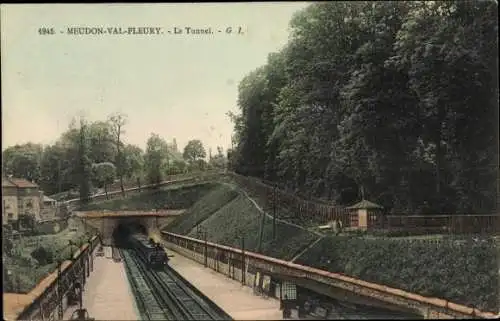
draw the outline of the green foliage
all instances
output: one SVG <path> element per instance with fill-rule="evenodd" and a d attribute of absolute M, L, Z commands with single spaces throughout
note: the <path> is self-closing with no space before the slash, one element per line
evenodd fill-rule
<path fill-rule="evenodd" d="M 139 147 L 129 144 L 124 147 L 123 153 L 124 157 L 124 162 L 123 166 L 124 166 L 123 172 L 125 177 L 129 179 L 136 178 L 142 179 L 144 175 L 143 176 L 144 164 L 144 158 L 143 151 Z"/>
<path fill-rule="evenodd" d="M 475 242 L 471 240 L 461 241 L 456 239 L 444 240 L 422 240 L 378 239 L 340 236 L 338 237 L 327 237 L 319 242 L 300 257 L 297 263 L 309 265 L 322 269 L 355 277 L 360 279 L 401 289 L 426 296 L 443 298 L 456 303 L 468 305 L 474 304 L 477 308 L 488 311 L 496 311 L 498 300 L 498 245 L 490 241 L 480 242 Z"/>
<path fill-rule="evenodd" d="M 155 184 L 160 183 L 163 179 L 164 173 L 169 163 L 168 156 L 169 155 L 167 142 L 158 135 L 152 133 L 149 139 L 148 138 L 145 157 L 145 164 L 147 181 L 151 184 Z"/>
<path fill-rule="evenodd" d="M 191 164 L 195 163 L 197 161 L 206 157 L 206 152 L 201 141 L 197 139 L 193 140 L 190 140 L 187 144 L 184 149 L 183 156 L 183 158 Z"/>
<path fill-rule="evenodd" d="M 217 148 L 217 154 L 213 156 L 210 157 L 209 161 L 209 165 L 211 168 L 220 169 L 224 169 L 226 165 L 227 161 L 225 154 L 224 156 L 223 148 L 219 146 Z"/>
<path fill-rule="evenodd" d="M 37 181 L 41 178 L 40 167 L 40 162 L 42 157 L 43 149 L 42 145 L 30 143 L 12 146 L 6 149 L 2 152 L 2 169 L 4 174 L 27 179 Z"/>
<path fill-rule="evenodd" d="M 92 176 L 98 187 L 104 187 L 107 194 L 107 186 L 113 183 L 115 178 L 116 173 L 116 169 L 113 163 L 106 162 L 104 163 L 98 163 L 92 165 Z"/>
<path fill-rule="evenodd" d="M 35 259 L 37 260 L 40 265 L 45 265 L 53 263 L 53 258 L 52 253 L 48 251 L 42 246 L 41 246 L 32 251 L 30 255 Z"/>
<path fill-rule="evenodd" d="M 72 254 L 76 251 L 78 246 L 88 241 L 88 238 L 82 225 L 71 220 L 70 225 L 77 228 L 77 233 L 73 232 L 68 228 L 55 235 L 32 236 L 26 237 L 16 240 L 11 240 L 13 247 L 11 252 L 4 251 L 3 255 L 4 271 L 10 270 L 11 274 L 4 282 L 4 291 L 9 292 L 28 292 L 39 282 L 50 273 L 56 269 L 58 259 L 64 260 L 69 259 Z M 69 241 L 73 242 L 78 245 L 69 246 Z"/>
<path fill-rule="evenodd" d="M 233 149 L 228 157 L 230 166 L 239 173 L 277 181 L 296 191 L 342 204 L 352 204 L 363 196 L 395 212 L 407 212 L 413 214 L 435 212 L 489 213 L 494 210 L 498 156 L 496 140 L 497 100 L 497 3 L 492 1 L 432 1 L 378 2 L 359 1 L 353 2 L 315 3 L 295 15 L 290 24 L 291 36 L 288 43 L 280 52 L 269 55 L 266 65 L 249 73 L 239 84 L 239 114 L 228 113 L 234 124 Z"/>

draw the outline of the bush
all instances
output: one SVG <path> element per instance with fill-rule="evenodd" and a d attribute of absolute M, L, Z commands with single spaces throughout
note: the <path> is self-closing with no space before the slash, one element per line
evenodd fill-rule
<path fill-rule="evenodd" d="M 45 265 L 53 263 L 54 259 L 53 257 L 53 253 L 49 251 L 42 246 L 40 246 L 33 251 L 31 252 L 31 256 L 35 259 L 37 260 L 40 265 Z"/>

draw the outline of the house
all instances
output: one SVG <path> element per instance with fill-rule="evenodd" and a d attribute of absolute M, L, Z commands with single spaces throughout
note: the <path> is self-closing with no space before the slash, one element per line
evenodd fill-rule
<path fill-rule="evenodd" d="M 17 188 L 15 184 L 11 182 L 6 178 L 2 178 L 2 225 L 10 224 L 18 221 L 18 205 Z"/>
<path fill-rule="evenodd" d="M 42 203 L 44 208 L 52 207 L 53 208 L 57 207 L 58 203 L 57 201 L 47 196 L 43 195 L 43 191 L 42 194 Z"/>
<path fill-rule="evenodd" d="M 2 177 L 2 201 L 3 205 L 2 212 L 2 225 L 13 223 L 18 221 L 21 216 L 32 216 L 36 221 L 40 221 L 40 197 L 41 197 L 38 185 L 25 179 L 6 177 Z"/>
<path fill-rule="evenodd" d="M 49 197 L 44 195 L 42 191 L 40 191 L 40 216 L 42 220 L 50 220 L 55 218 L 59 212 L 58 210 L 59 204 L 57 201 Z"/>

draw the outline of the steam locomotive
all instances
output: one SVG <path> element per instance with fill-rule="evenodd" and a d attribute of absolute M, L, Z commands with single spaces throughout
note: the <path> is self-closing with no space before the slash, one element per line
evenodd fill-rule
<path fill-rule="evenodd" d="M 135 251 L 140 258 L 150 267 L 155 268 L 163 266 L 168 263 L 168 257 L 166 252 L 160 244 L 149 238 L 143 234 L 136 233 L 129 236 L 129 243 Z"/>

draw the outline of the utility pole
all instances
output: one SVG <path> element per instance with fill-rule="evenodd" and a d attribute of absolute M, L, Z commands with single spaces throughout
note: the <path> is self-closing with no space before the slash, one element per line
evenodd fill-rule
<path fill-rule="evenodd" d="M 58 159 L 58 193 L 61 193 L 62 185 L 61 168 L 61 161 L 62 160 Z"/>
<path fill-rule="evenodd" d="M 275 184 L 273 187 L 273 240 L 277 239 L 276 238 L 276 202 L 277 202 L 276 198 L 277 191 L 277 187 Z"/>

